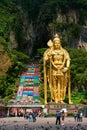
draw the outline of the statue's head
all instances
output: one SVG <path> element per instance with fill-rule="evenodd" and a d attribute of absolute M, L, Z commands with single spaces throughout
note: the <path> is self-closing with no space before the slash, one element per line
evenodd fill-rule
<path fill-rule="evenodd" d="M 57 42 L 61 44 L 60 39 L 58 34 L 55 34 L 53 40 L 54 43 Z"/>
<path fill-rule="evenodd" d="M 53 43 L 54 49 L 60 49 L 61 45 L 61 42 L 58 34 L 55 34 L 54 36 Z"/>

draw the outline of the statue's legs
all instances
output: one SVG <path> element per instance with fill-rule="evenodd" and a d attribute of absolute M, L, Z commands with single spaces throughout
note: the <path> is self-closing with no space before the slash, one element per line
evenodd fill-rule
<path fill-rule="evenodd" d="M 60 95 L 61 94 L 60 91 L 60 78 L 57 78 L 58 82 L 57 80 L 57 87 L 58 91 L 57 94 L 58 100 L 57 98 L 58 103 L 59 103 L 61 99 L 59 98 L 61 98 Z"/>
<path fill-rule="evenodd" d="M 58 102 L 58 98 L 57 93 L 58 93 L 57 84 L 57 77 L 55 76 L 54 75 L 52 81 L 53 79 L 53 100 L 57 103 Z"/>
<path fill-rule="evenodd" d="M 61 104 L 65 104 L 63 100 L 65 99 L 65 96 L 66 90 L 64 82 L 65 82 L 63 74 L 61 77 L 60 75 L 60 102 Z"/>

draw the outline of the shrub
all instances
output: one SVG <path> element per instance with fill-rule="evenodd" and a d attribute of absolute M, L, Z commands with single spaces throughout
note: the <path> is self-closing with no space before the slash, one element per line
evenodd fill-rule
<path fill-rule="evenodd" d="M 67 116 L 71 117 L 69 116 L 74 116 L 74 113 L 73 112 L 69 112 L 68 111 Z"/>

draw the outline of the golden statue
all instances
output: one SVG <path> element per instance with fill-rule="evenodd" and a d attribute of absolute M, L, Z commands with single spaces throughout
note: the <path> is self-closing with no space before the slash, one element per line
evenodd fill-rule
<path fill-rule="evenodd" d="M 47 104 L 47 86 L 49 85 L 51 96 L 51 101 L 54 101 L 56 103 L 60 103 L 60 104 L 64 103 L 63 100 L 65 99 L 66 93 L 66 89 L 68 88 L 69 105 L 70 104 L 72 103 L 71 100 L 70 83 L 70 59 L 69 54 L 66 50 L 62 48 L 60 39 L 58 35 L 56 34 L 53 39 L 53 41 L 51 40 L 49 40 L 47 44 L 49 48 L 44 52 L 44 92 L 45 104 Z M 48 66 L 49 63 L 49 68 Z"/>

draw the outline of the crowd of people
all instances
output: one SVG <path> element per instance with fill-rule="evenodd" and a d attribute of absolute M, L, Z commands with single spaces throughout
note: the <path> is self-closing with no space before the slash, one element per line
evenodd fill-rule
<path fill-rule="evenodd" d="M 56 123 L 54 124 L 58 125 L 56 124 L 63 125 L 64 125 L 65 116 L 65 112 L 63 110 L 62 112 L 58 111 L 56 113 Z M 77 111 L 79 112 L 75 111 L 74 116 L 75 123 L 77 121 L 78 122 L 82 122 L 83 115 L 82 111 Z"/>
<path fill-rule="evenodd" d="M 24 118 L 29 120 L 29 122 L 36 122 L 36 118 L 37 116 L 36 112 L 32 111 L 34 112 L 25 113 L 24 115 Z"/>
<path fill-rule="evenodd" d="M 76 112 L 76 110 L 74 116 L 75 121 L 80 122 L 82 122 L 83 113 L 80 111 Z"/>
<path fill-rule="evenodd" d="M 63 109 L 62 111 L 57 110 L 56 113 L 56 120 L 55 124 L 58 125 L 56 124 L 60 125 L 64 125 L 65 118 L 66 116 L 66 111 L 65 113 Z M 46 117 L 41 115 L 43 114 L 41 113 L 38 114 L 34 111 L 30 112 L 26 112 L 24 115 L 24 118 L 29 120 L 29 122 L 36 122 L 37 115 L 39 117 Z M 83 116 L 83 115 L 82 111 L 75 111 L 74 114 L 74 121 L 77 122 L 82 122 Z M 20 118 L 20 115 L 19 116 Z"/>

